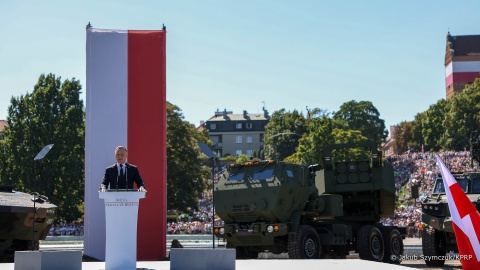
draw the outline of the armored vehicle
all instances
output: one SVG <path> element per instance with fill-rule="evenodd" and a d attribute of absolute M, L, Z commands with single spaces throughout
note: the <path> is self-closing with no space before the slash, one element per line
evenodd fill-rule
<path fill-rule="evenodd" d="M 13 257 L 15 251 L 30 250 L 38 250 L 38 246 L 39 240 L 44 240 L 53 224 L 56 213 L 56 206 L 49 202 L 48 198 L 42 195 L 35 195 L 35 204 L 36 211 L 34 219 L 34 206 L 33 195 L 16 191 L 10 186 L 0 186 L 0 261 L 10 261 Z M 35 226 L 32 225 L 35 218 Z M 34 226 L 35 232 L 31 231 Z"/>
<path fill-rule="evenodd" d="M 432 193 L 422 201 L 422 222 L 424 223 L 422 235 L 422 245 L 423 253 L 428 260 L 424 260 L 428 266 L 444 266 L 445 260 L 438 259 L 434 260 L 430 258 L 442 258 L 449 252 L 458 252 L 455 235 L 453 230 L 452 221 L 448 205 L 443 179 L 440 177 L 436 179 Z M 451 172 L 454 177 L 465 192 L 470 201 L 474 204 L 478 211 L 480 211 L 480 172 Z M 480 162 L 480 141 L 476 130 L 470 133 L 470 150 L 471 164 L 473 168 L 474 161 Z M 429 257 L 431 256 L 440 256 L 438 257 Z"/>
<path fill-rule="evenodd" d="M 422 235 L 422 245 L 423 253 L 428 260 L 424 261 L 429 266 L 443 266 L 446 260 L 439 260 L 449 252 L 453 252 L 457 253 L 458 249 L 452 224 L 452 220 L 449 209 L 443 180 L 441 177 L 436 180 L 432 193 L 422 201 L 422 221 L 424 224 Z M 480 172 L 472 172 L 458 173 L 452 172 L 452 174 L 464 191 L 469 199 L 476 207 L 480 212 Z M 441 258 L 436 260 L 430 258 Z M 429 257 L 431 256 L 440 256 L 438 257 Z"/>
<path fill-rule="evenodd" d="M 322 163 L 309 166 L 278 161 L 266 160 L 256 160 L 243 164 L 231 164 L 215 186 L 214 194 L 216 214 L 224 221 L 223 226 L 215 227 L 214 232 L 217 237 L 226 239 L 228 247 L 236 248 L 237 258 L 249 259 L 258 257 L 258 253 L 268 250 L 274 254 L 287 253 L 290 259 L 345 258 L 351 251 L 357 251 L 361 259 L 399 263 L 403 250 L 403 239 L 405 231 L 393 226 L 384 226 L 379 223 L 381 217 L 393 217 L 395 204 L 394 175 L 392 165 L 383 162 L 381 153 L 371 144 L 352 144 L 330 145 L 323 150 Z"/>

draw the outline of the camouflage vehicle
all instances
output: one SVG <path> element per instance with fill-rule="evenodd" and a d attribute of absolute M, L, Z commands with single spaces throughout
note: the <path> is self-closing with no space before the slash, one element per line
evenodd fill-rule
<path fill-rule="evenodd" d="M 350 251 L 357 251 L 361 259 L 399 263 L 403 250 L 403 241 L 405 230 L 392 226 L 384 226 L 379 223 L 381 217 L 393 217 L 395 204 L 394 173 L 391 165 L 383 162 L 381 153 L 371 144 L 328 145 L 323 151 L 322 164 L 308 166 L 278 161 L 256 160 L 243 164 L 232 164 L 214 187 L 215 210 L 224 223 L 222 227 L 215 227 L 214 232 L 216 236 L 227 240 L 227 246 L 236 248 L 237 259 L 248 259 L 257 258 L 259 253 L 267 250 L 275 254 L 287 252 L 290 259 L 346 258 Z M 353 149 L 368 154 L 363 156 L 348 154 Z"/>
<path fill-rule="evenodd" d="M 423 254 L 426 256 L 443 256 L 449 252 L 458 252 L 456 241 L 444 186 L 443 179 L 440 177 L 436 179 L 432 194 L 422 201 L 422 223 L 423 221 L 422 244 Z M 467 196 L 477 209 L 480 212 L 480 172 L 451 172 L 454 177 L 465 192 Z M 475 160 L 478 162 L 480 161 L 480 141 L 477 135 L 477 131 L 473 131 L 470 136 L 470 147 L 471 163 L 472 167 Z M 445 260 L 430 260 L 424 260 L 428 266 L 444 266 Z"/>
<path fill-rule="evenodd" d="M 34 195 L 15 191 L 12 186 L 0 186 L 0 261 L 8 261 L 12 259 L 15 251 L 30 250 L 38 250 L 39 240 L 44 240 L 53 224 L 57 207 L 49 202 L 47 197 L 40 195 L 35 196 L 35 206 L 36 210 L 35 221 L 35 234 L 32 230 L 34 213 L 33 212 L 34 207 L 33 196 Z M 32 238 L 34 239 L 32 247 Z"/>
<path fill-rule="evenodd" d="M 457 253 L 458 249 L 452 224 L 452 220 L 449 209 L 442 177 L 437 178 L 432 193 L 422 201 L 422 221 L 424 224 L 422 235 L 422 247 L 424 256 L 445 256 L 446 253 L 453 252 Z M 469 199 L 476 207 L 480 212 L 480 172 L 474 172 L 456 173 L 452 172 L 452 174 L 464 191 Z M 424 260 L 428 266 L 444 266 L 445 260 L 429 260 Z"/>

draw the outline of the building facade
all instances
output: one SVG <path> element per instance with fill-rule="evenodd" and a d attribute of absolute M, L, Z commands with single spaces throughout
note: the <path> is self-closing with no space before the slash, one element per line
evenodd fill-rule
<path fill-rule="evenodd" d="M 267 110 L 263 109 L 263 113 L 257 113 L 251 114 L 244 110 L 242 114 L 235 114 L 231 111 L 224 110 L 215 112 L 214 116 L 212 117 L 203 124 L 205 128 L 209 131 L 209 138 L 214 143 L 212 150 L 219 156 L 223 157 L 227 154 L 237 157 L 242 154 L 252 157 L 254 151 L 259 151 L 263 149 L 264 143 L 265 126 L 268 124 L 270 117 Z"/>
<path fill-rule="evenodd" d="M 466 84 L 473 83 L 476 78 L 480 78 L 480 35 L 452 36 L 448 32 L 446 39 L 445 67 L 446 73 L 445 72 L 446 80 L 446 98 L 447 100 L 451 98 L 455 92 L 462 92 Z"/>
<path fill-rule="evenodd" d="M 3 140 L 4 139 L 3 132 L 5 128 L 8 124 L 5 120 L 0 120 L 0 140 Z"/>

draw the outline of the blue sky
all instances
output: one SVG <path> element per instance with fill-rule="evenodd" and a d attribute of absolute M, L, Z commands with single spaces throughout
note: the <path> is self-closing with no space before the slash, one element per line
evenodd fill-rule
<path fill-rule="evenodd" d="M 263 105 L 271 113 L 282 108 L 306 112 L 305 108 L 319 108 L 334 112 L 346 101 L 371 101 L 379 111 L 387 126 L 414 119 L 415 115 L 445 97 L 445 70 L 444 66 L 445 40 L 448 30 L 453 35 L 480 35 L 479 1 L 468 0 L 457 2 L 439 0 L 373 1 L 255 1 L 251 0 L 235 1 L 68 1 L 62 0 L 40 1 L 1 0 L 0 8 L 0 119 L 6 119 L 11 97 L 31 93 L 40 74 L 53 73 L 63 79 L 78 78 L 83 86 L 82 98 L 85 103 L 86 35 L 85 26 L 90 21 L 94 28 L 115 29 L 161 29 L 164 23 L 167 28 L 167 100 L 181 108 L 186 120 L 196 125 L 212 116 L 214 111 L 226 109 L 238 114 L 245 110 L 251 113 L 261 112 Z"/>

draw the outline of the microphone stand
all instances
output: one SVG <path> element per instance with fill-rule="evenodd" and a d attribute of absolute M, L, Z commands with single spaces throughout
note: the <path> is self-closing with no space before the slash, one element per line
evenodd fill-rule
<path fill-rule="evenodd" d="M 117 181 L 116 188 L 116 192 L 118 192 L 119 178 L 121 168 L 120 168 L 117 175 Z"/>
<path fill-rule="evenodd" d="M 125 167 L 125 171 L 126 185 L 126 191 L 128 192 L 128 171 L 127 164 L 126 162 L 124 163 Z"/>

